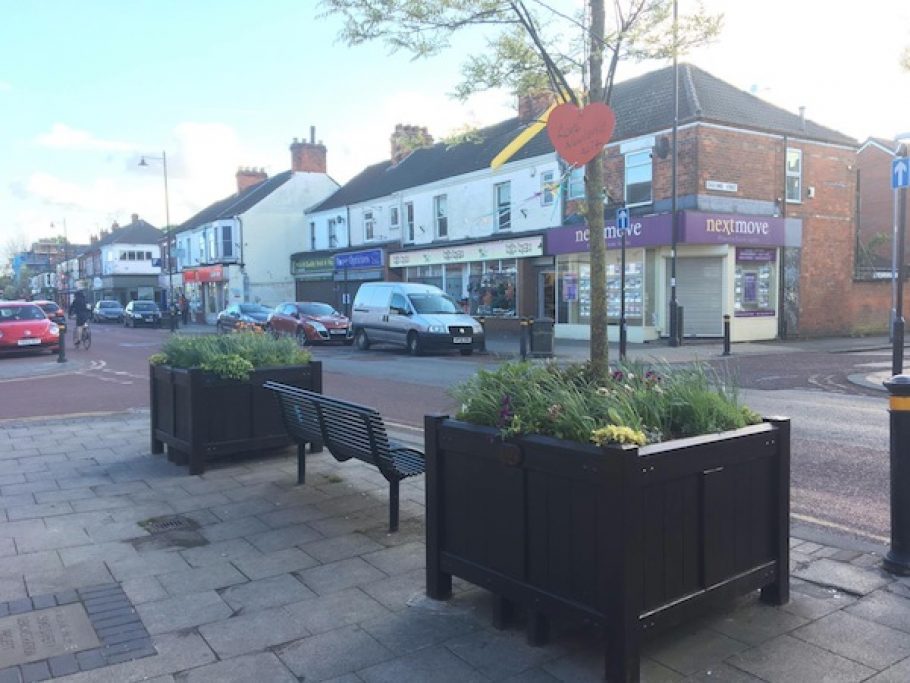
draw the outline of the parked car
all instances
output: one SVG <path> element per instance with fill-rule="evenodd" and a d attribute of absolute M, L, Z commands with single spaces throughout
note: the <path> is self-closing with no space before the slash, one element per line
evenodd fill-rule
<path fill-rule="evenodd" d="M 268 318 L 268 327 L 275 336 L 286 335 L 294 335 L 302 346 L 311 343 L 341 342 L 348 344 L 353 344 L 353 333 L 350 320 L 328 304 L 319 302 L 288 302 L 277 305 Z"/>
<path fill-rule="evenodd" d="M 462 355 L 469 355 L 483 346 L 483 329 L 478 321 L 463 312 L 452 298 L 436 286 L 414 283 L 371 282 L 360 285 L 354 300 L 352 320 L 357 347 L 365 351 L 373 343 L 386 343 L 404 346 L 414 356 L 430 350 L 459 350 Z"/>
<path fill-rule="evenodd" d="M 161 327 L 161 322 L 162 318 L 160 310 L 154 301 L 144 300 L 135 300 L 129 302 L 123 312 L 123 324 L 127 327 L 134 327 L 138 325 L 145 325 L 157 327 Z"/>
<path fill-rule="evenodd" d="M 267 328 L 268 318 L 273 309 L 256 303 L 236 303 L 230 305 L 218 314 L 216 328 L 219 333 L 224 333 L 245 327 L 256 328 L 263 331 Z"/>
<path fill-rule="evenodd" d="M 112 300 L 100 300 L 95 305 L 92 312 L 92 320 L 97 323 L 106 322 L 123 322 L 124 316 L 124 308 L 118 301 Z"/>
<path fill-rule="evenodd" d="M 37 304 L 30 302 L 0 302 L 0 351 L 34 350 L 39 351 L 48 349 L 53 353 L 58 352 L 60 331 L 57 324 L 48 318 L 44 311 Z"/>
<path fill-rule="evenodd" d="M 32 302 L 41 308 L 49 319 L 59 325 L 65 325 L 66 319 L 66 313 L 56 302 L 48 300 L 36 300 Z"/>

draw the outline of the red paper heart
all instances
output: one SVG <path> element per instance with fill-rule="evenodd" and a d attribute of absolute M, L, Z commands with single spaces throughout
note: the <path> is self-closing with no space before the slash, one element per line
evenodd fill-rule
<path fill-rule="evenodd" d="M 582 166 L 595 157 L 609 140 L 615 127 L 615 114 L 608 105 L 601 103 L 593 103 L 580 110 L 573 104 L 565 103 L 554 108 L 548 117 L 547 130 L 550 139 L 559 155 L 567 162 L 576 166 Z"/>

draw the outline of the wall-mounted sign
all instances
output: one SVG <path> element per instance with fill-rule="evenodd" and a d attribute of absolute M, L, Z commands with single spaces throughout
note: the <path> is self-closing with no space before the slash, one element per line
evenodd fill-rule
<path fill-rule="evenodd" d="M 725 182 L 712 180 L 706 180 L 706 189 L 711 190 L 727 192 L 738 192 L 738 183 Z"/>
<path fill-rule="evenodd" d="M 195 282 L 201 283 L 212 282 L 219 282 L 224 280 L 223 273 L 223 265 L 216 265 L 184 270 L 182 273 L 184 283 Z"/>
<path fill-rule="evenodd" d="M 471 262 L 507 258 L 535 257 L 543 255 L 543 238 L 538 236 L 512 240 L 459 245 L 450 247 L 402 252 L 391 254 L 389 258 L 389 266 L 399 267 Z"/>
<path fill-rule="evenodd" d="M 331 272 L 334 268 L 334 259 L 330 256 L 324 256 L 322 257 L 308 257 L 298 258 L 293 260 L 293 268 L 295 275 L 301 275 L 305 273 L 320 272 Z"/>
<path fill-rule="evenodd" d="M 374 249 L 362 251 L 339 254 L 334 257 L 334 269 L 339 270 L 359 268 L 374 268 L 383 266 L 383 254 L 381 249 Z"/>

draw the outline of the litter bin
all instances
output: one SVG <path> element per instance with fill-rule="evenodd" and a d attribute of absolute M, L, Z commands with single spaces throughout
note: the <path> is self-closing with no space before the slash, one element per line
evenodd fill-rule
<path fill-rule="evenodd" d="M 532 355 L 539 357 L 552 357 L 554 345 L 554 319 L 550 318 L 535 318 L 530 326 L 530 350 Z"/>

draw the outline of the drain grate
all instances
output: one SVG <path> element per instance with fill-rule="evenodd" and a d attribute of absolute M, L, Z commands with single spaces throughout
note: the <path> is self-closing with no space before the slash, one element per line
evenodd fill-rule
<path fill-rule="evenodd" d="M 194 520 L 178 515 L 172 515 L 153 518 L 139 522 L 140 526 L 150 533 L 154 534 L 180 530 L 195 530 L 199 528 L 199 524 Z"/>

